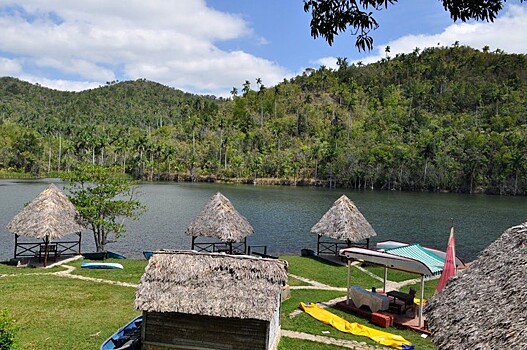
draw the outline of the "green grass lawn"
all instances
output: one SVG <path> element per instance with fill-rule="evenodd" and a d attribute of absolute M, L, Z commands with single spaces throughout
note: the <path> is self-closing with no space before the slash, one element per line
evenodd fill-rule
<path fill-rule="evenodd" d="M 424 286 L 424 298 L 427 299 L 433 296 L 435 292 L 435 290 L 439 281 L 439 279 L 435 279 L 433 280 L 425 281 Z M 417 292 L 417 297 L 419 297 L 420 290 L 421 286 L 419 281 L 418 283 L 406 286 L 405 288 L 414 288 Z"/>
<path fill-rule="evenodd" d="M 331 263 L 317 257 L 285 256 L 280 256 L 281 259 L 288 261 L 289 267 L 289 273 L 311 279 L 330 286 L 345 288 L 347 285 L 347 275 L 348 271 L 346 266 Z M 365 274 L 354 267 L 352 270 L 352 284 L 361 286 L 368 289 L 374 286 L 383 285 L 379 281 Z"/>
<path fill-rule="evenodd" d="M 132 307 L 135 297 L 135 289 L 47 275 L 32 275 L 27 274 L 11 277 L 4 277 L 0 279 L 0 305 L 7 308 L 10 316 L 19 328 L 17 338 L 19 345 L 19 349 L 29 350 L 46 349 L 80 349 L 98 349 L 102 342 L 135 315 L 140 313 Z"/>
<path fill-rule="evenodd" d="M 290 276 L 288 276 L 288 285 L 291 286 L 309 286 L 310 284 L 306 282 L 300 280 L 294 277 Z"/>
<path fill-rule="evenodd" d="M 46 269 L 29 267 L 25 268 L 16 268 L 18 267 L 11 265 L 6 264 L 8 263 L 0 263 L 0 275 L 11 274 L 39 274 L 43 273 L 56 272 L 64 270 L 64 268 L 62 267 L 55 267 Z"/>
<path fill-rule="evenodd" d="M 81 259 L 67 264 L 76 268 L 76 270 L 72 273 L 75 274 L 95 278 L 138 284 L 148 262 L 147 260 L 117 259 L 107 259 L 103 262 L 121 263 L 125 269 L 85 269 L 81 268 L 81 264 L 85 262 L 96 262 L 98 261 L 86 260 Z"/>
<path fill-rule="evenodd" d="M 389 269 L 387 272 L 387 279 L 391 281 L 399 282 L 411 279 L 417 279 L 421 277 L 418 275 L 396 270 Z M 381 278 L 384 278 L 384 267 L 379 266 L 375 266 L 369 265 L 371 266 L 366 266 L 365 269 Z"/>
<path fill-rule="evenodd" d="M 291 290 L 291 298 L 282 303 L 282 311 L 281 324 L 283 329 L 303 332 L 315 335 L 324 335 L 335 338 L 363 342 L 372 345 L 378 345 L 377 343 L 365 337 L 344 333 L 315 319 L 308 314 L 302 313 L 294 317 L 289 317 L 290 313 L 298 307 L 301 301 L 306 302 L 316 302 L 329 300 L 346 295 L 342 293 L 330 291 L 316 290 Z M 429 339 L 423 339 L 419 333 L 409 330 L 405 330 L 393 328 L 387 329 L 371 324 L 369 320 L 350 314 L 335 308 L 328 308 L 329 311 L 341 317 L 350 322 L 356 322 L 375 329 L 400 335 L 415 345 L 416 349 L 432 350 L 436 348 Z"/>
<path fill-rule="evenodd" d="M 289 314 L 294 310 L 298 309 L 300 302 L 305 302 L 315 303 L 319 302 L 328 301 L 339 297 L 343 297 L 347 294 L 344 292 L 321 290 L 302 289 L 300 290 L 291 290 L 291 297 L 287 300 L 283 301 L 281 306 L 282 322 L 282 327 L 286 329 L 297 330 L 292 328 L 287 327 L 289 319 Z"/>
<path fill-rule="evenodd" d="M 0 264 L 0 275 L 17 275 L 13 276 L 0 277 L 0 305 L 7 308 L 11 317 L 20 329 L 18 335 L 19 349 L 97 349 L 105 339 L 139 313 L 133 306 L 135 295 L 135 288 L 112 285 L 42 274 L 61 271 L 62 266 L 51 269 L 21 268 Z M 281 312 L 281 323 L 283 329 L 368 343 L 374 345 L 369 339 L 339 332 L 304 313 L 291 318 L 290 313 L 297 309 L 300 302 L 322 302 L 345 296 L 345 292 L 326 290 L 292 289 L 290 298 L 282 303 Z M 313 258 L 294 256 L 281 257 L 288 261 L 290 273 L 314 280 L 335 287 L 346 287 L 347 267 L 325 263 Z M 100 270 L 80 269 L 82 259 L 68 264 L 77 268 L 73 273 L 84 276 L 138 284 L 148 261 L 144 260 L 110 260 L 108 262 L 119 262 L 124 266 L 124 270 Z M 282 337 L 279 350 L 300 349 L 340 349 L 340 347 L 308 341 Z M 390 328 L 390 332 L 401 335 L 415 344 L 417 349 L 436 349 L 429 339 L 422 339 L 418 333 Z M 355 268 L 352 273 L 352 283 L 368 288 L 378 285 L 378 281 Z M 386 330 L 373 325 L 366 320 L 330 307 L 330 311 L 352 322 L 357 322 L 377 329 Z M 438 281 L 427 281 L 425 295 L 428 297 L 432 295 Z M 291 285 L 306 286 L 304 282 L 291 278 Z"/>
<path fill-rule="evenodd" d="M 280 342 L 278 346 L 278 350 L 296 350 L 300 349 L 305 350 L 338 350 L 349 349 L 333 345 L 326 344 L 305 340 L 289 338 L 285 337 L 281 337 Z"/>

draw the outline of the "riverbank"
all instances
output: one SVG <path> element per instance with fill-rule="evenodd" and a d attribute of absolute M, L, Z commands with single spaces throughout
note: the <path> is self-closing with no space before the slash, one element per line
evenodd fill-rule
<path fill-rule="evenodd" d="M 344 183 L 335 178 L 322 179 L 308 178 L 297 178 L 293 177 L 285 178 L 234 177 L 222 177 L 214 175 L 193 175 L 186 173 L 163 173 L 154 175 L 144 174 L 137 180 L 149 183 L 165 182 L 170 183 L 209 183 L 226 184 L 249 185 L 307 187 L 315 187 L 332 189 L 353 190 L 386 191 L 395 191 L 411 193 L 452 193 L 475 194 L 524 197 L 527 193 L 518 193 L 512 189 L 504 187 L 497 188 L 487 188 L 480 186 L 473 188 L 471 192 L 461 191 L 449 191 L 438 188 L 402 188 L 394 182 L 387 183 L 380 187 L 375 187 L 366 182 L 350 184 Z M 18 179 L 23 180 L 38 180 L 48 178 L 61 178 L 61 172 L 55 172 L 39 175 L 10 171 L 0 170 L 0 179 L 14 180 Z"/>

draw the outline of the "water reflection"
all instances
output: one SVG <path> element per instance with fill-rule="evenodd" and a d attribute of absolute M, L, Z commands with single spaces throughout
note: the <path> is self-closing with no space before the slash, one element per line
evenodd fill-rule
<path fill-rule="evenodd" d="M 340 195 L 345 194 L 352 200 L 377 232 L 373 242 L 390 239 L 412 242 L 444 250 L 448 239 L 449 229 L 453 218 L 456 231 L 456 249 L 459 256 L 470 261 L 507 228 L 527 221 L 527 200 L 523 197 L 505 197 L 477 195 L 355 191 L 288 187 L 176 183 L 141 184 L 138 189 L 139 199 L 148 209 L 138 221 L 127 221 L 127 234 L 107 248 L 131 257 L 141 258 L 143 250 L 165 248 L 190 249 L 190 237 L 184 236 L 184 231 L 212 195 L 219 191 L 229 198 L 238 211 L 248 219 L 255 229 L 255 233 L 248 237 L 248 243 L 254 245 L 267 245 L 271 254 L 299 254 L 302 248 L 316 249 L 316 236 L 310 233 L 310 229 Z M 36 181 L 14 180 L 0 180 L 0 261 L 12 257 L 14 236 L 6 231 L 5 226 L 23 206 L 37 195 L 52 181 L 62 188 L 61 181 L 47 179 Z M 84 250 L 93 249 L 93 239 L 87 230 L 83 237 Z"/>

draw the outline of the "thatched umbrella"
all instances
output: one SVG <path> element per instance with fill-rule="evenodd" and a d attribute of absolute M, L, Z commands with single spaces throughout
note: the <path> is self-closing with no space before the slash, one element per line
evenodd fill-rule
<path fill-rule="evenodd" d="M 151 257 L 136 292 L 135 307 L 140 310 L 150 312 L 174 312 L 188 314 L 229 318 L 254 319 L 269 321 L 279 306 L 281 290 L 287 282 L 287 262 L 276 259 L 267 259 L 244 256 L 237 256 L 215 253 L 201 253 L 190 251 L 157 252 Z"/>
<path fill-rule="evenodd" d="M 527 223 L 509 229 L 499 238 L 483 251 L 479 258 L 465 270 L 451 279 L 443 290 L 431 299 L 425 309 L 425 313 L 434 343 L 441 349 L 526 349 L 525 340 L 527 336 L 527 314 L 526 310 L 527 290 Z"/>
<path fill-rule="evenodd" d="M 186 235 L 192 236 L 192 249 L 194 249 L 196 237 L 213 237 L 229 244 L 229 252 L 232 253 L 232 243 L 244 241 L 246 247 L 246 237 L 255 231 L 246 218 L 239 213 L 225 196 L 218 192 L 210 199 L 201 212 L 192 222 L 185 232 Z"/>
<path fill-rule="evenodd" d="M 334 239 L 346 241 L 348 246 L 353 242 L 357 242 L 366 239 L 369 247 L 369 237 L 376 236 L 376 232 L 354 204 L 346 195 L 342 195 L 315 225 L 311 228 L 311 232 L 318 234 L 317 251 L 318 255 L 320 252 L 320 240 L 323 235 Z"/>
<path fill-rule="evenodd" d="M 60 191 L 55 185 L 51 184 L 19 212 L 10 222 L 6 228 L 11 232 L 15 234 L 15 259 L 18 236 L 23 236 L 41 239 L 44 241 L 44 267 L 47 263 L 48 252 L 48 247 L 51 240 L 60 238 L 70 233 L 77 233 L 81 232 L 86 228 L 82 225 L 80 214 L 65 194 Z"/>

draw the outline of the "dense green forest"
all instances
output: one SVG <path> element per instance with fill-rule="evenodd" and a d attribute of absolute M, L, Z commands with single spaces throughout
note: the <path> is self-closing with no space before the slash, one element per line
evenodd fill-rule
<path fill-rule="evenodd" d="M 263 183 L 272 179 L 280 183 L 342 186 L 352 188 L 424 191 L 480 192 L 527 195 L 527 56 L 483 49 L 479 50 L 455 44 L 450 47 L 429 48 L 385 58 L 374 64 L 348 64 L 347 58 L 339 58 L 337 70 L 320 67 L 272 87 L 266 87 L 260 79 L 253 79 L 232 90 L 232 98 L 227 99 L 189 94 L 146 80 L 110 82 L 105 86 L 81 92 L 60 92 L 11 78 L 0 78 L 0 170 L 25 172 L 42 175 L 72 169 L 79 161 L 117 166 L 137 178 L 147 180 L 236 180 Z"/>

